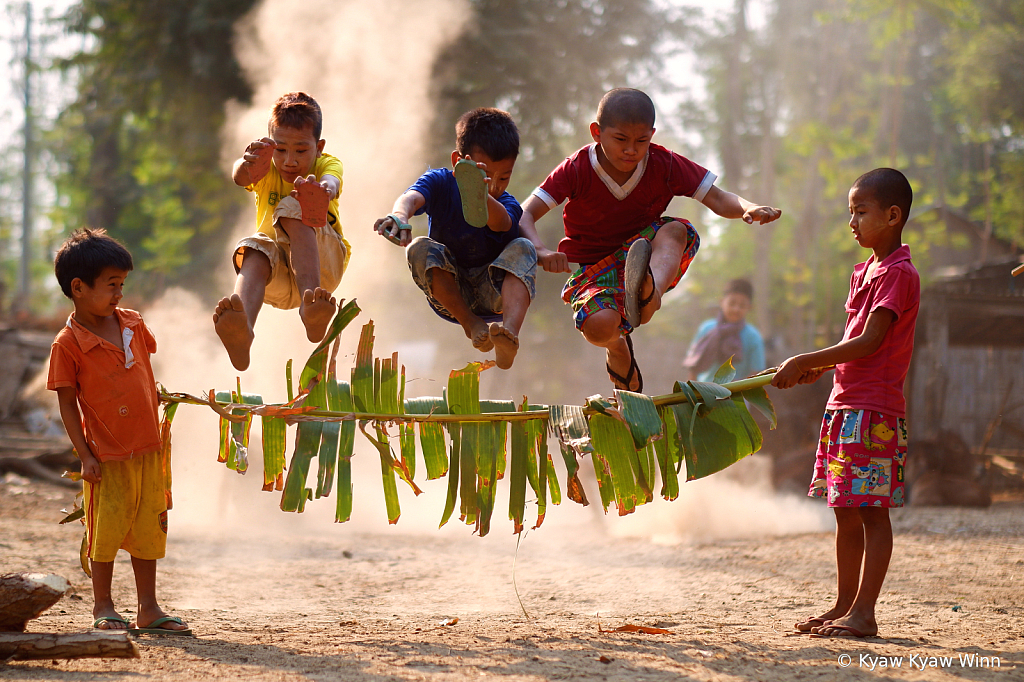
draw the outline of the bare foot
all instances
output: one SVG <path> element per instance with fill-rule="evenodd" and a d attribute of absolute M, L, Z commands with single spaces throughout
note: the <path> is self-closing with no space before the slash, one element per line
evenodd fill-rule
<path fill-rule="evenodd" d="M 795 623 L 794 627 L 797 631 L 802 632 L 809 633 L 813 628 L 820 627 L 825 623 L 834 619 L 842 617 L 847 612 L 833 609 L 817 617 L 810 617 L 806 618 L 802 621 Z"/>
<path fill-rule="evenodd" d="M 95 610 L 93 611 L 94 620 L 93 628 L 101 630 L 125 630 L 128 626 L 127 622 L 111 607 Z"/>
<path fill-rule="evenodd" d="M 246 370 L 250 363 L 250 350 L 254 337 L 253 331 L 250 327 L 242 301 L 238 294 L 234 294 L 220 300 L 213 316 L 216 331 L 229 355 L 231 363 L 237 370 L 242 371 Z"/>
<path fill-rule="evenodd" d="M 475 318 L 468 328 L 464 326 L 464 330 L 467 337 L 471 340 L 473 347 L 480 351 L 485 353 L 490 351 L 495 347 L 490 338 L 488 324 L 479 318 Z"/>
<path fill-rule="evenodd" d="M 147 628 L 153 627 L 153 623 L 162 618 L 169 618 L 168 614 L 159 608 L 151 611 L 140 608 L 135 622 L 132 627 Z M 157 625 L 156 627 L 167 630 L 184 630 L 188 629 L 187 623 L 182 620 L 181 623 L 170 620 Z"/>
<path fill-rule="evenodd" d="M 495 349 L 495 356 L 497 367 L 501 369 L 508 369 L 512 366 L 519 347 L 519 340 L 517 336 L 503 326 L 495 322 L 491 322 L 488 328 L 489 338 Z"/>
<path fill-rule="evenodd" d="M 329 325 L 337 309 L 336 299 L 327 291 L 318 287 L 314 290 L 307 290 L 303 292 L 302 302 L 299 309 L 299 315 L 306 329 L 307 337 L 310 342 L 317 343 L 323 340 Z"/>

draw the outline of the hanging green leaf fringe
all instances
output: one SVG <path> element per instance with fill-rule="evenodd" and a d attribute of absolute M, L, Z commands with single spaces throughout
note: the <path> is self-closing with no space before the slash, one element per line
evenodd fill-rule
<path fill-rule="evenodd" d="M 439 525 L 447 523 L 458 508 L 460 519 L 482 536 L 489 532 L 498 482 L 509 475 L 509 516 L 516 534 L 524 529 L 528 485 L 537 503 L 536 529 L 543 523 L 548 503 L 560 504 L 561 489 L 547 445 L 548 432 L 557 439 L 566 470 L 565 487 L 568 498 L 582 505 L 589 504 L 579 477 L 581 458 L 591 457 L 604 511 L 613 505 L 621 516 L 659 496 L 672 501 L 680 495 L 678 475 L 685 464 L 687 482 L 710 475 L 761 449 L 762 435 L 746 404 L 750 404 L 776 426 L 775 410 L 765 390 L 774 370 L 736 382 L 730 360 L 716 372 L 715 382 L 676 382 L 673 393 L 657 397 L 617 390 L 613 399 L 593 395 L 584 406 L 517 404 L 479 399 L 480 374 L 494 363 L 472 363 L 451 373 L 443 396 L 405 399 L 405 371 L 396 354 L 386 358 L 373 358 L 373 321 L 363 326 L 349 383 L 336 377 L 337 338 L 360 311 L 354 300 L 342 306 L 323 340 L 306 362 L 299 378 L 299 394 L 293 398 L 291 359 L 286 370 L 288 403 L 265 405 L 261 396 L 236 391 L 212 392 L 207 400 L 184 394 L 161 391 L 162 402 L 206 405 L 221 414 L 219 461 L 239 473 L 246 473 L 252 417 L 258 414 L 263 423 L 264 491 L 281 490 L 281 510 L 302 512 L 307 501 L 337 493 L 336 522 L 349 520 L 352 510 L 352 460 L 356 427 L 378 451 L 388 521 L 395 524 L 400 517 L 399 478 L 417 495 L 417 430 L 424 475 L 429 480 L 448 476 L 447 500 Z M 285 468 L 286 426 L 298 424 L 290 463 Z M 317 462 L 315 489 L 307 481 L 314 458 Z"/>

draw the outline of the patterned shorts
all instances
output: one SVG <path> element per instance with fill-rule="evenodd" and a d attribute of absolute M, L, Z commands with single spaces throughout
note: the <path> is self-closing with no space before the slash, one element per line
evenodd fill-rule
<path fill-rule="evenodd" d="M 827 497 L 829 507 L 855 507 L 874 506 L 888 508 L 903 507 L 905 498 L 905 469 L 908 437 L 905 419 L 869 410 L 827 410 L 824 415 L 813 476 L 808 495 L 814 497 Z"/>
<path fill-rule="evenodd" d="M 688 220 L 665 216 L 656 221 L 625 242 L 621 248 L 597 263 L 579 268 L 565 284 L 562 291 L 562 300 L 573 308 L 576 329 L 582 330 L 584 323 L 589 316 L 603 309 L 612 309 L 619 313 L 621 319 L 619 327 L 624 335 L 631 333 L 633 329 L 626 319 L 625 310 L 624 272 L 626 256 L 630 245 L 641 237 L 652 241 L 659 228 L 670 222 L 680 222 L 687 228 L 688 240 L 681 259 L 679 271 L 666 290 L 670 290 L 676 286 L 694 258 L 699 248 L 699 236 Z"/>

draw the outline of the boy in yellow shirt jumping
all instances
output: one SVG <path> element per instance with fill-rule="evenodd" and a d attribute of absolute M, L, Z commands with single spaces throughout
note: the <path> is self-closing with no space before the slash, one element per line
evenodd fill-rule
<path fill-rule="evenodd" d="M 315 100 L 304 92 L 285 93 L 272 107 L 267 137 L 251 142 L 233 167 L 232 181 L 257 195 L 257 234 L 241 239 L 232 258 L 237 276 L 233 295 L 220 299 L 213 316 L 215 328 L 235 368 L 241 371 L 249 366 L 256 319 L 264 302 L 281 309 L 298 308 L 308 339 L 315 343 L 321 341 L 337 307 L 333 294 L 348 264 L 351 248 L 344 238 L 338 215 L 338 199 L 342 186 L 342 162 L 323 151 L 326 142 L 322 137 L 322 112 Z"/>

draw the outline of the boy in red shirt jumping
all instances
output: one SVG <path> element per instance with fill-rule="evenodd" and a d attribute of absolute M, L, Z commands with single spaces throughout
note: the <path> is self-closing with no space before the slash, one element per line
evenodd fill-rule
<path fill-rule="evenodd" d="M 911 359 L 920 295 L 919 275 L 911 262 L 910 250 L 900 240 L 912 203 L 912 188 L 902 172 L 884 167 L 862 175 L 849 191 L 850 226 L 857 243 L 873 251 L 872 257 L 855 267 L 845 308 L 848 314 L 843 340 L 838 345 L 786 359 L 771 382 L 779 389 L 816 381 L 828 367 L 835 366 L 834 386 L 826 407 L 809 496 L 826 497 L 835 514 L 838 595 L 833 609 L 795 624 L 797 630 L 824 636 L 876 636 L 875 604 L 886 575 L 892 551 L 893 538 L 888 509 L 904 505 L 904 472 L 907 449 L 906 408 L 903 387 Z"/>
<path fill-rule="evenodd" d="M 561 163 L 525 202 L 519 229 L 535 245 L 539 264 L 548 272 L 571 272 L 569 262 L 580 266 L 564 286 L 561 298 L 573 308 L 576 326 L 588 342 L 606 349 L 606 371 L 617 389 L 641 392 L 644 386 L 629 334 L 638 326 L 648 322 L 661 305 L 661 296 L 677 284 L 697 252 L 700 239 L 689 221 L 661 215 L 674 196 L 689 196 L 723 217 L 763 224 L 778 219 L 781 210 L 756 204 L 713 186 L 717 176 L 692 161 L 650 142 L 654 133 L 655 109 L 649 97 L 639 90 L 619 88 L 604 94 L 590 130 L 594 142 Z M 534 222 L 568 199 L 563 214 L 565 236 L 554 252 L 543 245 Z"/>
<path fill-rule="evenodd" d="M 129 624 L 115 609 L 111 589 L 114 560 L 119 548 L 130 553 L 137 588 L 138 610 L 132 631 L 159 634 L 192 634 L 181 618 L 169 616 L 160 608 L 156 596 L 156 562 L 165 555 L 169 501 L 169 461 L 162 453 L 158 414 L 158 394 L 149 355 L 156 351 L 156 340 L 138 312 L 118 307 L 127 275 L 133 268 L 131 253 L 102 230 L 78 230 L 60 248 L 55 259 L 55 274 L 64 294 L 74 302 L 75 309 L 52 344 L 47 387 L 57 393 L 61 419 L 82 465 L 85 517 L 94 596 L 93 627 L 105 630 L 124 630 Z"/>

